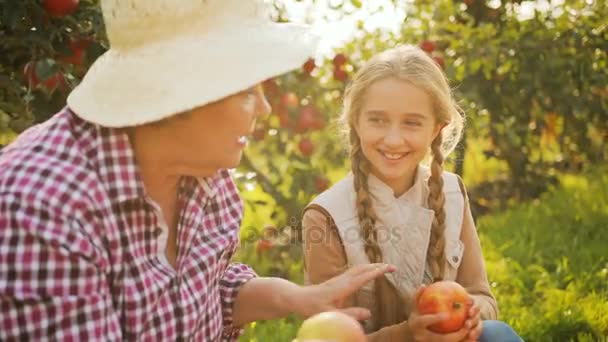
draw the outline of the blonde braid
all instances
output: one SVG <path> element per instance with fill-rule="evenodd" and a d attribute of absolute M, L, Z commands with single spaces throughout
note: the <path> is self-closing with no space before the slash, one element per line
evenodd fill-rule
<path fill-rule="evenodd" d="M 442 280 L 445 264 L 443 261 L 445 258 L 445 221 L 446 217 L 444 208 L 445 198 L 443 190 L 443 180 L 442 176 L 444 156 L 441 150 L 442 140 L 441 131 L 431 144 L 431 149 L 433 157 L 431 165 L 431 175 L 428 181 L 429 190 L 428 203 L 429 207 L 436 213 L 432 223 L 431 236 L 429 245 L 428 256 L 434 281 Z"/>
<path fill-rule="evenodd" d="M 353 137 L 355 141 L 352 142 L 352 147 L 351 162 L 354 178 L 354 186 L 357 198 L 356 203 L 358 217 L 364 242 L 365 252 L 372 263 L 382 262 L 383 258 L 380 248 L 377 242 L 377 230 L 374 228 L 377 221 L 377 216 L 372 206 L 372 200 L 368 186 L 368 176 L 371 170 L 371 166 L 368 160 L 363 156 L 356 132 Z"/>
<path fill-rule="evenodd" d="M 368 182 L 368 177 L 371 171 L 371 164 L 363 154 L 361 150 L 359 139 L 354 129 L 350 132 L 351 154 L 351 167 L 354 178 L 354 185 L 356 196 L 356 207 L 363 239 L 365 252 L 371 263 L 383 262 L 383 256 L 377 240 L 378 235 L 375 225 L 378 220 L 372 205 L 372 199 L 369 191 Z M 382 289 L 384 288 L 381 277 L 374 281 L 375 289 L 374 294 L 376 301 L 376 315 L 377 321 L 382 326 L 387 323 L 387 319 L 394 320 L 392 317 L 387 317 L 388 314 L 382 309 L 385 296 Z"/>

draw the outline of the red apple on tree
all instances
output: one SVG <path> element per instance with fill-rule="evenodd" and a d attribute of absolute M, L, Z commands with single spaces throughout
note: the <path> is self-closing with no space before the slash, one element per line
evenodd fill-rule
<path fill-rule="evenodd" d="M 36 62 L 30 61 L 25 65 L 24 70 L 24 76 L 27 82 L 30 87 L 36 87 L 41 85 L 50 92 L 65 84 L 65 80 L 62 73 L 58 71 L 54 74 L 47 78 L 41 81 L 38 76 L 36 70 Z"/>
<path fill-rule="evenodd" d="M 277 112 L 279 119 L 279 123 L 280 127 L 285 128 L 290 128 L 291 126 L 291 122 L 288 111 L 284 105 L 279 105 Z"/>
<path fill-rule="evenodd" d="M 292 92 L 289 92 L 282 95 L 279 102 L 277 106 L 277 113 L 279 117 L 280 126 L 284 128 L 292 128 L 292 121 L 289 114 L 290 110 L 295 110 L 299 104 L 299 100 L 296 94 Z"/>
<path fill-rule="evenodd" d="M 336 54 L 332 61 L 334 66 L 336 67 L 340 67 L 346 63 L 347 61 L 347 60 L 346 56 L 342 53 L 337 53 L 339 54 Z"/>
<path fill-rule="evenodd" d="M 315 187 L 318 192 L 322 192 L 326 190 L 329 186 L 329 180 L 326 178 L 322 176 L 318 176 L 315 180 Z"/>
<path fill-rule="evenodd" d="M 310 75 L 316 66 L 315 64 L 315 60 L 313 58 L 309 58 L 303 65 L 302 68 L 305 74 Z"/>
<path fill-rule="evenodd" d="M 43 0 L 43 5 L 48 14 L 53 17 L 63 17 L 70 14 L 74 12 L 78 6 L 80 0 Z"/>
<path fill-rule="evenodd" d="M 447 319 L 434 324 L 429 327 L 431 331 L 444 334 L 454 332 L 459 330 L 463 327 L 468 315 L 470 309 L 473 304 L 473 300 L 464 288 L 459 284 L 453 281 L 439 281 L 428 286 L 423 289 L 416 302 L 416 306 L 418 313 L 422 315 L 444 313 L 448 315 Z"/>
<path fill-rule="evenodd" d="M 443 58 L 440 56 L 434 56 L 433 59 L 438 66 L 443 69 L 445 67 L 445 63 Z"/>
<path fill-rule="evenodd" d="M 320 114 L 314 105 L 309 104 L 301 108 L 296 126 L 296 127 L 299 132 L 303 132 L 310 129 L 314 129 L 318 124 L 317 122 L 319 118 Z"/>
<path fill-rule="evenodd" d="M 428 53 L 432 53 L 435 49 L 436 47 L 435 43 L 429 40 L 425 40 L 420 44 L 420 48 L 424 51 Z"/>
<path fill-rule="evenodd" d="M 344 82 L 347 78 L 348 76 L 346 72 L 342 68 L 338 67 L 336 67 L 333 72 L 333 76 L 335 80 L 342 82 Z"/>
<path fill-rule="evenodd" d="M 62 56 L 58 59 L 62 62 L 79 66 L 83 64 L 85 60 L 87 47 L 93 42 L 89 39 L 77 39 L 79 40 L 74 40 L 70 42 L 69 46 L 72 53 L 70 55 Z"/>
<path fill-rule="evenodd" d="M 295 93 L 291 92 L 287 92 L 289 93 L 284 94 L 281 99 L 281 105 L 285 106 L 288 109 L 295 109 L 299 105 L 299 101 L 298 97 Z"/>
<path fill-rule="evenodd" d="M 314 144 L 308 138 L 304 138 L 299 142 L 298 146 L 300 151 L 304 156 L 311 156 L 314 150 Z"/>

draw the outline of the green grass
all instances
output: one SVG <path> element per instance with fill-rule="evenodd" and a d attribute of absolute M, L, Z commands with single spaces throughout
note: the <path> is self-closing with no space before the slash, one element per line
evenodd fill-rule
<path fill-rule="evenodd" d="M 608 175 L 606 167 L 601 167 L 584 177 L 564 176 L 560 187 L 545 194 L 538 200 L 520 205 L 503 213 L 482 218 L 478 222 L 490 279 L 501 308 L 501 316 L 510 323 L 529 341 L 555 341 L 584 340 L 584 336 L 592 336 L 597 339 L 608 338 L 608 228 Z"/>

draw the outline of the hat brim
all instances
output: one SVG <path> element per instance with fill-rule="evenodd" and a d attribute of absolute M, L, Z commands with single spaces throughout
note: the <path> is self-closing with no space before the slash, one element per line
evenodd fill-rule
<path fill-rule="evenodd" d="M 96 60 L 82 81 L 68 96 L 67 102 L 72 111 L 85 120 L 107 127 L 123 127 L 134 126 L 156 121 L 211 103 L 248 88 L 267 79 L 297 68 L 313 55 L 319 38 L 312 34 L 307 26 L 283 23 L 266 23 L 222 30 L 207 34 L 183 36 L 124 51 L 110 49 Z"/>

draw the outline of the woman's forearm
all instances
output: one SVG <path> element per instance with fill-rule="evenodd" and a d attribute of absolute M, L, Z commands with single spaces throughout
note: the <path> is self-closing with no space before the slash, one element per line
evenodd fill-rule
<path fill-rule="evenodd" d="M 233 321 L 235 326 L 242 326 L 253 321 L 275 319 L 283 317 L 295 311 L 294 309 L 293 300 L 297 293 L 301 290 L 301 286 L 280 278 L 261 277 L 249 280 L 241 289 L 234 304 L 233 313 Z"/>

